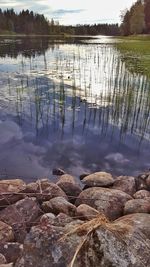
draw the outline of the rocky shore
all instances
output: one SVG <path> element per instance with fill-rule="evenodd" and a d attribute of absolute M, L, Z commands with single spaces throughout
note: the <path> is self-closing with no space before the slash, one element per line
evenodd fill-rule
<path fill-rule="evenodd" d="M 127 176 L 113 177 L 110 173 L 102 172 L 98 172 L 91 174 L 81 174 L 80 180 L 66 173 L 60 169 L 54 169 L 53 174 L 57 179 L 56 184 L 47 179 L 41 179 L 31 183 L 26 184 L 25 181 L 18 179 L 0 181 L 0 267 L 28 267 L 32 266 L 37 267 L 89 267 L 93 266 L 100 267 L 133 267 L 150 266 L 150 171 L 144 173 L 136 177 Z"/>

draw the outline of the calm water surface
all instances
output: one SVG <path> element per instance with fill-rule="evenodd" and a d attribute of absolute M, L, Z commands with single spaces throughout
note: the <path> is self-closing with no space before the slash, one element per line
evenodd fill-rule
<path fill-rule="evenodd" d="M 91 172 L 99 170 L 111 171 L 115 175 L 125 174 L 134 175 L 150 167 L 150 82 L 147 77 L 140 74 L 130 73 L 121 59 L 121 55 L 115 46 L 113 39 L 104 37 L 98 39 L 69 41 L 66 43 L 60 40 L 54 41 L 44 38 L 29 39 L 21 38 L 14 39 L 8 38 L 0 38 L 0 157 L 0 177 L 22 177 L 29 180 L 33 180 L 38 177 L 52 177 L 51 172 L 54 167 L 60 167 L 77 176 L 83 172 Z"/>

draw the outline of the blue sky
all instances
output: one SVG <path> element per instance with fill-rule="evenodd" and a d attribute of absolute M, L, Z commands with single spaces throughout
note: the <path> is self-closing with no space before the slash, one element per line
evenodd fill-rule
<path fill-rule="evenodd" d="M 67 24 L 98 23 L 106 23 L 104 22 L 113 23 L 120 22 L 120 18 L 121 10 L 123 10 L 130 7 L 135 0 L 76 0 L 20 0 L 0 0 L 0 7 L 3 9 L 9 8 L 13 8 L 18 11 L 25 9 L 33 10 L 34 12 L 43 13 L 48 19 L 53 18 L 63 24 Z"/>

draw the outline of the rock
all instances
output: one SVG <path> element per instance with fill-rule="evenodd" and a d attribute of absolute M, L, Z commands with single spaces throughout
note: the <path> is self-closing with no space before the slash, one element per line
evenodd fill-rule
<path fill-rule="evenodd" d="M 109 218 L 111 220 L 113 220 L 123 215 L 123 210 L 124 206 L 127 201 L 132 199 L 132 197 L 124 192 L 120 191 L 121 190 L 112 189 L 97 187 L 92 187 L 85 190 L 80 194 L 78 199 L 76 201 L 75 205 L 78 206 L 82 204 L 86 204 L 94 208 L 100 212 L 105 214 L 105 216 Z"/>
<path fill-rule="evenodd" d="M 65 171 L 59 168 L 54 168 L 52 172 L 53 176 L 54 175 L 60 176 L 65 174 Z"/>
<path fill-rule="evenodd" d="M 150 189 L 150 176 L 149 174 L 146 180 L 146 184 L 149 191 Z"/>
<path fill-rule="evenodd" d="M 0 253 L 0 265 L 3 264 L 7 263 L 6 262 L 6 259 L 4 255 Z"/>
<path fill-rule="evenodd" d="M 80 267 L 84 266 L 89 267 L 93 266 L 104 267 L 133 267 L 150 266 L 150 259 L 149 255 L 150 247 L 150 214 L 139 214 L 135 214 L 124 216 L 111 223 L 104 221 L 100 216 L 91 226 L 91 222 L 81 225 L 78 227 L 69 223 L 68 230 L 66 233 L 67 227 L 44 226 L 40 226 L 33 227 L 27 236 L 24 245 L 23 257 L 18 261 L 15 267 L 26 267 L 30 266 L 43 267 L 69 266 L 75 254 L 76 250 L 78 250 L 73 265 L 75 267 Z M 69 230 L 70 235 L 66 235 Z"/>
<path fill-rule="evenodd" d="M 147 172 L 146 172 L 140 175 L 136 178 L 137 184 L 137 188 L 138 190 L 142 190 L 145 189 L 150 191 L 150 171 L 149 171 Z"/>
<path fill-rule="evenodd" d="M 5 223 L 1 221 L 0 222 L 0 243 L 2 243 L 12 241 L 14 240 L 14 235 L 12 227 Z"/>
<path fill-rule="evenodd" d="M 0 253 L 2 253 L 5 257 L 8 263 L 12 263 L 11 262 L 15 263 L 18 258 L 21 257 L 23 250 L 23 245 L 18 243 L 3 243 L 5 244 L 0 244 Z"/>
<path fill-rule="evenodd" d="M 40 219 L 40 223 L 43 224 L 50 224 L 54 225 L 55 221 L 55 217 L 56 218 L 54 214 L 52 213 L 47 213 L 43 215 L 42 215 Z"/>
<path fill-rule="evenodd" d="M 48 201 L 43 203 L 42 205 L 42 209 L 47 212 L 51 212 L 57 215 L 57 214 L 62 213 L 64 213 L 71 216 L 74 216 L 76 211 L 76 207 L 72 204 L 68 202 L 65 198 L 61 197 L 56 197 Z"/>
<path fill-rule="evenodd" d="M 136 191 L 136 182 L 134 177 L 130 176 L 119 176 L 115 181 L 112 188 L 120 190 L 132 196 Z"/>
<path fill-rule="evenodd" d="M 66 174 L 64 175 L 62 175 L 57 183 L 57 184 L 66 194 L 71 202 L 74 203 L 74 202 L 78 196 L 81 192 L 82 191 L 80 185 L 78 184 L 73 176 Z"/>
<path fill-rule="evenodd" d="M 150 198 L 146 198 L 144 199 L 135 199 L 127 201 L 125 204 L 124 210 L 124 214 L 140 213 L 150 213 Z"/>
<path fill-rule="evenodd" d="M 79 176 L 79 177 L 81 181 L 86 177 L 90 175 L 90 173 L 84 173 Z"/>
<path fill-rule="evenodd" d="M 112 224 L 108 224 L 99 226 L 97 230 L 93 234 L 89 241 L 87 241 L 86 246 L 83 246 L 78 255 L 77 261 L 75 261 L 74 267 L 79 267 L 84 266 L 88 267 L 92 266 L 107 267 L 133 267 L 150 266 L 150 259 L 149 255 L 150 247 L 150 225 L 149 223 L 150 219 L 150 215 L 146 214 L 134 214 L 132 215 L 128 215 L 120 218 Z"/>
<path fill-rule="evenodd" d="M 37 182 L 34 182 L 27 184 L 25 190 L 24 188 L 23 192 L 29 194 L 27 193 L 39 193 L 39 186 Z M 32 195 L 35 196 L 34 194 Z M 29 196 L 31 196 L 30 194 Z"/>
<path fill-rule="evenodd" d="M 55 226 L 64 227 L 71 223 L 73 220 L 74 222 L 74 219 L 67 215 L 63 213 L 59 213 L 56 218 L 54 224 Z"/>
<path fill-rule="evenodd" d="M 23 242 L 23 240 L 26 234 L 26 229 L 32 225 L 41 213 L 39 206 L 35 198 L 30 198 L 26 197 L 26 198 L 15 203 L 0 211 L 0 220 L 4 222 L 9 224 L 13 228 L 15 235 L 16 241 L 21 242 Z"/>
<path fill-rule="evenodd" d="M 90 220 L 95 218 L 96 217 L 100 214 L 97 210 L 93 208 L 88 205 L 84 204 L 82 204 L 78 206 L 76 212 L 77 217 L 82 220 Z"/>
<path fill-rule="evenodd" d="M 111 174 L 104 172 L 98 172 L 91 174 L 87 176 L 84 179 L 83 177 L 82 183 L 86 185 L 86 187 L 104 187 L 111 186 L 114 182 L 114 180 Z"/>
<path fill-rule="evenodd" d="M 59 213 L 56 217 L 53 213 L 47 213 L 41 216 L 39 224 L 44 225 L 51 225 L 61 227 L 67 227 L 70 223 L 74 222 L 74 218 L 71 217 L 63 213 Z M 81 223 L 81 220 L 80 221 Z"/>
<path fill-rule="evenodd" d="M 13 263 L 10 263 L 6 264 L 0 264 L 0 267 L 13 267 L 15 265 Z"/>
<path fill-rule="evenodd" d="M 30 267 L 28 266 L 44 267 L 69 266 L 72 258 L 77 248 L 82 241 L 83 237 L 76 234 L 72 234 L 71 238 L 66 236 L 66 229 L 62 227 L 51 226 L 47 225 L 43 226 L 39 225 L 32 228 L 29 234 L 27 236 L 24 245 L 23 257 L 16 263 L 15 267 Z M 74 229 L 75 225 L 71 228 Z M 70 227 L 68 225 L 69 229 L 70 231 Z M 22 262 L 22 265 L 19 263 Z"/>
<path fill-rule="evenodd" d="M 136 199 L 144 199 L 148 197 L 150 197 L 150 192 L 146 190 L 140 190 L 138 191 L 132 196 Z"/>
<path fill-rule="evenodd" d="M 65 175 L 62 175 L 57 183 L 57 185 L 61 186 L 60 185 L 61 183 L 65 183 L 66 181 L 66 183 L 77 184 L 77 183 L 76 179 L 72 176 L 68 174 L 63 174 Z"/>
<path fill-rule="evenodd" d="M 25 197 L 23 196 L 25 195 L 20 194 L 22 193 L 20 192 L 26 188 L 26 185 L 23 180 L 19 179 L 15 179 L 13 180 L 1 180 L 0 183 L 0 206 L 4 206 L 4 207 L 10 204 L 14 203 L 19 200 Z"/>
<path fill-rule="evenodd" d="M 42 194 L 39 194 L 36 196 L 38 200 L 38 201 L 43 202 L 43 201 L 47 201 L 55 197 L 63 197 L 67 199 L 68 199 L 64 191 L 57 185 L 53 183 L 49 182 L 49 180 L 47 179 L 43 179 L 38 182 L 39 188 L 39 192 Z"/>

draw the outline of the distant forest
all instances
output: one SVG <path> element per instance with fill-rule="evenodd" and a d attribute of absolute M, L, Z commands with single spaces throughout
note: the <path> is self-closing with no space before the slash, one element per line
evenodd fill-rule
<path fill-rule="evenodd" d="M 35 34 L 50 35 L 63 34 L 84 35 L 96 35 L 100 34 L 105 35 L 118 35 L 120 34 L 120 30 L 118 24 L 105 24 L 83 25 L 69 26 L 59 25 L 59 22 L 55 22 L 52 18 L 51 21 L 50 21 L 45 18 L 44 15 L 41 15 L 28 10 L 24 10 L 19 13 L 16 13 L 13 9 L 9 9 L 2 11 L 0 8 L 0 33 L 5 33 L 10 32 L 20 34 Z"/>
<path fill-rule="evenodd" d="M 125 10 L 122 15 L 122 23 L 120 27 L 121 34 L 124 35 L 141 34 L 150 34 L 150 0 L 138 0 L 137 2 L 133 4 L 129 10 Z"/>
<path fill-rule="evenodd" d="M 23 10 L 19 13 L 16 13 L 13 9 L 9 9 L 2 11 L 0 8 L 0 33 L 9 33 L 24 34 L 31 35 L 29 34 L 50 35 L 68 34 L 75 35 L 111 35 L 109 36 L 126 35 L 124 36 L 135 34 L 150 34 L 150 0 L 139 0 L 133 4 L 129 10 L 124 10 L 121 15 L 122 22 L 120 26 L 117 24 L 99 24 L 87 25 L 89 24 L 81 25 L 71 26 L 60 25 L 59 22 L 52 20 L 50 21 L 43 16 L 45 15 L 38 14 L 28 10 Z"/>

